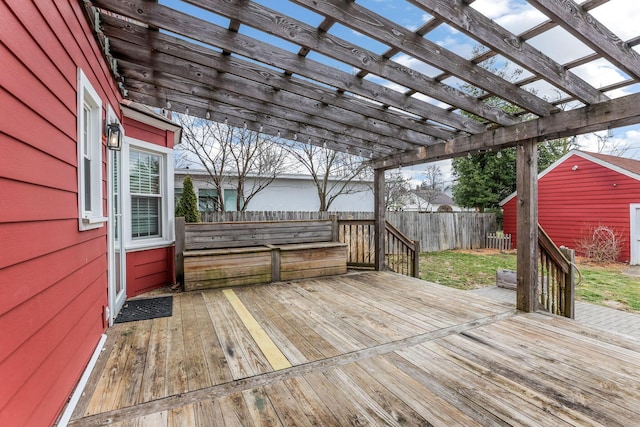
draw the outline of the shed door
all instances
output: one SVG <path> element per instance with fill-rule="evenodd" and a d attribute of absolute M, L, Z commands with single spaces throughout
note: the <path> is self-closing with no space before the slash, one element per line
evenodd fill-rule
<path fill-rule="evenodd" d="M 631 204 L 630 207 L 630 265 L 640 265 L 640 204 Z"/>

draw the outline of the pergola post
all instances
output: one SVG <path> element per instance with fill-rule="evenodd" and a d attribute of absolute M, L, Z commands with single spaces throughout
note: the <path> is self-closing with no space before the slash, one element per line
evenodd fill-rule
<path fill-rule="evenodd" d="M 384 269 L 385 252 L 384 250 L 385 223 L 385 205 L 384 201 L 385 195 L 385 169 L 374 169 L 374 213 L 375 249 L 375 271 L 381 271 Z"/>
<path fill-rule="evenodd" d="M 538 272 L 538 222 L 537 199 L 538 188 L 537 177 L 537 143 L 536 138 L 518 142 L 517 149 L 517 241 L 517 288 L 516 305 L 517 309 L 527 312 L 536 311 L 538 302 L 537 294 Z"/>

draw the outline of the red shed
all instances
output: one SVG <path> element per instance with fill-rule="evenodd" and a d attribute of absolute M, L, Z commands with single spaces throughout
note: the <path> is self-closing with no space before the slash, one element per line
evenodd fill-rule
<path fill-rule="evenodd" d="M 539 222 L 556 244 L 577 249 L 579 254 L 580 243 L 592 236 L 595 229 L 602 226 L 610 229 L 619 240 L 621 249 L 618 260 L 640 265 L 640 161 L 609 155 L 572 150 L 538 175 L 538 208 Z M 504 232 L 511 235 L 515 245 L 516 233 L 516 194 L 514 193 L 500 203 L 504 211 Z"/>
<path fill-rule="evenodd" d="M 125 297 L 173 282 L 173 147 L 180 129 L 163 117 L 141 106 L 121 105 L 121 95 L 79 0 L 41 1 L 8 0 L 0 3 L 0 62 L 3 68 L 0 79 L 0 254 L 0 426 L 52 426 L 104 339 L 103 333 L 115 317 Z M 108 123 L 125 135 L 120 152 L 106 148 Z M 145 178 L 135 166 L 143 162 L 154 166 L 143 173 L 153 173 L 157 186 L 134 185 Z"/>

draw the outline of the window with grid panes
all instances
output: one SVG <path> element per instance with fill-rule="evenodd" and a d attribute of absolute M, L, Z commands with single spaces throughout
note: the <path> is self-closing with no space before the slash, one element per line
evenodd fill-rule
<path fill-rule="evenodd" d="M 141 239 L 161 236 L 162 212 L 161 172 L 162 164 L 162 156 L 155 154 L 131 148 L 129 162 L 131 207 L 131 239 Z"/>

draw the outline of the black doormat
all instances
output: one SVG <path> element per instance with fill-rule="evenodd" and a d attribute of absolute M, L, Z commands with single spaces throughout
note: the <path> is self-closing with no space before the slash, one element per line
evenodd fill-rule
<path fill-rule="evenodd" d="M 152 298 L 133 300 L 126 302 L 124 306 L 113 323 L 121 323 L 165 317 L 172 317 L 172 296 L 167 296 L 163 297 Z"/>

